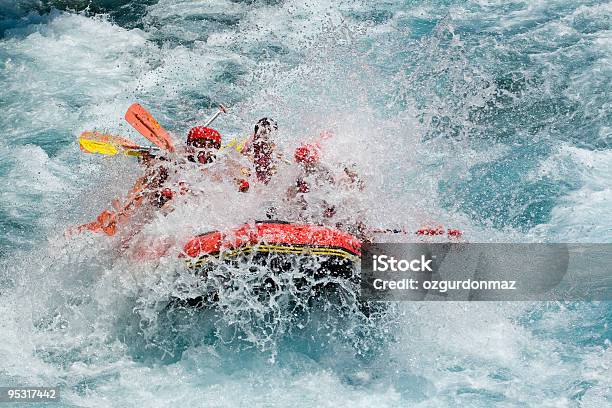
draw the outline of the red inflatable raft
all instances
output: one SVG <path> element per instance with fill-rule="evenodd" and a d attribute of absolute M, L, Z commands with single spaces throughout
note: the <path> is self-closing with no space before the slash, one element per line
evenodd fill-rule
<path fill-rule="evenodd" d="M 198 270 L 208 267 L 216 261 L 231 262 L 241 261 L 269 265 L 271 270 L 293 268 L 297 265 L 292 260 L 300 259 L 299 269 L 312 275 L 320 275 L 354 276 L 355 265 L 361 254 L 361 242 L 356 238 L 349 234 L 330 227 L 307 224 L 298 224 L 275 221 L 249 223 L 227 231 L 213 231 L 192 238 L 184 247 L 184 253 L 189 267 Z M 304 271 L 305 265 L 310 265 L 310 270 Z M 314 259 L 318 262 L 303 262 Z"/>

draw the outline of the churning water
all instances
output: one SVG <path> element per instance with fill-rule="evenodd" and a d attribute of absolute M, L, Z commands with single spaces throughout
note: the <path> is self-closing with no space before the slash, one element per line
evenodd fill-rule
<path fill-rule="evenodd" d="M 65 229 L 92 219 L 116 197 L 122 197 L 140 171 L 129 157 L 83 155 L 74 139 L 83 130 L 100 129 L 145 142 L 121 119 L 129 104 L 139 100 L 178 139 L 223 103 L 232 110 L 215 124 L 225 136 L 246 136 L 260 116 L 274 117 L 280 125 L 280 146 L 288 150 L 328 129 L 335 135 L 324 145 L 325 161 L 354 161 L 368 184 L 361 197 L 344 197 L 328 191 L 329 199 L 375 226 L 415 228 L 434 221 L 464 230 L 466 241 L 612 242 L 612 144 L 610 93 L 612 49 L 611 4 L 604 1 L 399 1 L 79 0 L 0 0 L 0 228 L 0 385 L 42 385 L 62 387 L 62 406 L 128 407 L 207 406 L 611 406 L 610 378 L 612 305 L 603 303 L 407 303 L 368 313 L 355 309 L 349 288 L 339 297 L 303 305 L 289 300 L 291 294 L 260 303 L 245 289 L 228 295 L 213 311 L 166 306 L 192 283 L 173 253 L 159 261 L 133 262 L 112 238 L 88 235 L 66 239 Z M 172 214 L 154 219 L 139 239 L 171 237 L 178 242 L 195 234 L 262 218 L 268 201 L 282 192 L 282 186 L 241 195 L 230 182 L 204 186 L 197 202 L 180 204 Z"/>

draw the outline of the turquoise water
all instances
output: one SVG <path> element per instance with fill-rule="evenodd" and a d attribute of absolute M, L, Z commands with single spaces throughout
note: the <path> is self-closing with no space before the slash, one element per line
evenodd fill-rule
<path fill-rule="evenodd" d="M 609 3 L 593 1 L 386 1 L 375 4 L 363 1 L 184 1 L 178 0 L 0 1 L 0 189 L 0 384 L 57 385 L 63 389 L 63 406 L 426 406 L 609 406 L 612 398 L 609 375 L 612 308 L 609 303 L 409 303 L 397 305 L 382 320 L 369 319 L 326 304 L 313 305 L 295 317 L 281 306 L 228 303 L 214 313 L 166 309 L 164 304 L 177 289 L 174 258 L 136 264 L 117 254 L 115 242 L 104 237 L 65 238 L 67 227 L 88 221 L 128 189 L 140 172 L 130 159 L 82 155 L 74 139 L 82 131 L 96 128 L 143 141 L 121 118 L 132 101 L 141 101 L 174 135 L 184 135 L 189 127 L 211 114 L 219 102 L 232 110 L 216 123 L 223 135 L 244 135 L 265 114 L 279 120 L 282 147 L 289 148 L 327 128 L 335 133 L 325 153 L 332 160 L 354 160 L 370 186 L 361 199 L 372 225 L 417 227 L 432 220 L 461 228 L 470 241 L 612 242 L 612 149 L 610 90 L 612 52 Z M 179 238 L 261 217 L 262 199 L 254 194 L 244 196 L 224 184 L 208 188 L 206 200 L 155 220 L 144 232 L 149 238 L 165 234 Z"/>

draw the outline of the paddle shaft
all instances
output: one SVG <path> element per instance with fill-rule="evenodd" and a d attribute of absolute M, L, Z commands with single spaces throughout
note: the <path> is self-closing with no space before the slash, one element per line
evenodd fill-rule
<path fill-rule="evenodd" d="M 219 109 L 204 125 L 204 127 L 208 127 L 221 113 L 227 113 L 227 112 L 226 108 L 222 105 L 219 105 Z"/>

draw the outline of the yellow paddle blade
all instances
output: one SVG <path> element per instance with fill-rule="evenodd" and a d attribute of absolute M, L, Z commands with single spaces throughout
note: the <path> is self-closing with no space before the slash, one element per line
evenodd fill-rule
<path fill-rule="evenodd" d="M 106 155 L 116 155 L 119 151 L 116 146 L 108 142 L 105 142 L 88 139 L 80 138 L 79 143 L 81 150 L 90 153 L 96 153 Z"/>
<path fill-rule="evenodd" d="M 86 131 L 81 134 L 79 138 L 80 149 L 88 153 L 95 153 L 107 155 L 114 155 L 120 152 L 126 155 L 140 157 L 146 152 L 149 153 L 155 150 L 155 148 L 139 146 L 133 141 L 121 137 L 94 131 Z"/>
<path fill-rule="evenodd" d="M 132 150 L 124 150 L 124 154 L 128 156 L 132 156 L 137 157 L 143 156 L 144 153 L 142 151 Z"/>
<path fill-rule="evenodd" d="M 92 140 L 100 142 L 112 144 L 112 145 L 126 149 L 129 148 L 137 148 L 141 147 L 134 142 L 128 139 L 118 136 L 111 135 L 96 131 L 86 131 L 80 134 L 80 138 L 85 139 Z"/>
<path fill-rule="evenodd" d="M 241 141 L 237 138 L 232 138 L 224 147 L 223 145 L 223 149 L 234 148 L 239 152 L 241 152 L 248 138 L 244 137 Z"/>

